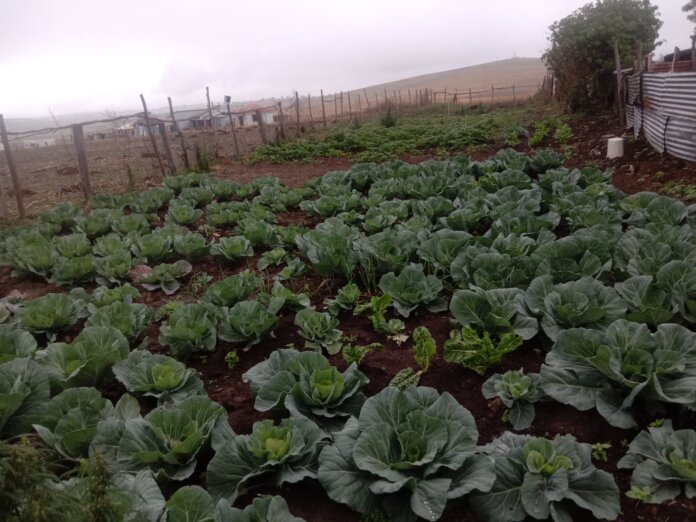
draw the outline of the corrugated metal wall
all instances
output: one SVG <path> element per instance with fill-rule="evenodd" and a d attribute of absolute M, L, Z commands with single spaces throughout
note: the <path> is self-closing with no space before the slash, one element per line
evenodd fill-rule
<path fill-rule="evenodd" d="M 657 151 L 668 153 L 677 157 L 696 162 L 696 73 L 640 73 L 626 78 L 626 110 L 627 128 L 632 128 L 637 137 L 642 131 L 646 138 Z"/>

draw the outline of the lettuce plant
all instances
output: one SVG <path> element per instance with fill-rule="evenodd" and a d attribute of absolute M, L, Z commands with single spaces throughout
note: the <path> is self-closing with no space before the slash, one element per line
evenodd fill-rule
<path fill-rule="evenodd" d="M 496 521 L 500 520 L 519 521 L 529 518 L 543 520 L 550 518 L 556 522 L 572 520 L 571 512 L 578 508 L 589 511 L 596 520 L 615 520 L 619 514 L 619 490 L 611 474 L 595 468 L 591 459 L 592 447 L 587 443 L 578 443 L 572 435 L 557 435 L 553 440 L 513 434 L 508 432 L 484 447 L 484 451 L 495 459 L 495 482 L 489 491 L 471 494 L 470 503 L 477 515 L 484 521 Z"/>
<path fill-rule="evenodd" d="M 290 349 L 275 350 L 268 359 L 250 368 L 242 377 L 245 382 L 249 382 L 255 398 L 255 409 L 263 412 L 283 407 L 293 416 L 308 418 L 327 431 L 332 431 L 342 428 L 348 417 L 358 415 L 365 399 L 361 389 L 368 381 L 367 377 L 358 370 L 356 364 L 352 364 L 347 370 L 341 373 L 321 354 L 313 352 L 300 352 Z"/>
<path fill-rule="evenodd" d="M 16 316 L 19 326 L 33 333 L 46 333 L 50 336 L 62 330 L 68 329 L 81 317 L 83 310 L 80 303 L 67 294 L 57 293 L 50 293 L 31 301 L 17 311 Z"/>
<path fill-rule="evenodd" d="M 438 296 L 443 287 L 442 282 L 436 276 L 424 274 L 422 265 L 412 264 L 405 266 L 398 276 L 392 272 L 383 275 L 379 282 L 379 288 L 384 293 L 392 296 L 394 309 L 403 317 L 407 317 L 421 304 L 425 305 L 429 311 L 434 312 L 444 311 L 447 307 L 446 302 Z"/>
<path fill-rule="evenodd" d="M 552 276 L 547 275 L 537 277 L 531 282 L 526 294 L 526 302 L 532 313 L 542 316 L 541 326 L 547 336 L 554 342 L 562 331 L 569 328 L 583 327 L 597 329 L 604 329 L 615 320 L 625 317 L 627 308 L 624 302 L 615 290 L 590 277 L 584 277 L 576 281 L 554 285 Z"/>
<path fill-rule="evenodd" d="M 230 308 L 223 308 L 220 327 L 219 336 L 222 340 L 233 343 L 245 343 L 249 345 L 257 344 L 261 339 L 272 331 L 278 323 L 278 317 L 262 304 L 256 301 L 250 301 L 240 301 Z"/>
<path fill-rule="evenodd" d="M 208 490 L 215 499 L 224 499 L 231 503 L 251 489 L 262 484 L 273 487 L 278 487 L 286 483 L 295 483 L 307 478 L 316 478 L 318 455 L 329 436 L 307 418 L 288 418 L 275 425 L 271 419 L 255 423 L 251 435 L 234 435 L 216 449 L 216 453 L 207 468 L 207 480 Z"/>
<path fill-rule="evenodd" d="M 217 318 L 215 311 L 210 307 L 204 304 L 187 304 L 178 306 L 171 314 L 166 322 L 160 326 L 159 341 L 163 346 L 168 346 L 172 355 L 178 359 L 186 359 L 192 354 L 198 352 L 213 352 L 216 346 L 217 336 L 216 326 Z"/>
<path fill-rule="evenodd" d="M 626 496 L 650 503 L 657 504 L 674 499 L 684 491 L 687 498 L 696 498 L 696 432 L 692 429 L 673 430 L 671 421 L 667 420 L 659 427 L 649 427 L 637 435 L 629 445 L 627 453 L 617 464 L 618 469 L 632 469 L 631 489 Z"/>
<path fill-rule="evenodd" d="M 677 324 L 660 324 L 655 333 L 651 333 L 646 325 L 618 319 L 604 331 L 584 328 L 569 329 L 560 333 L 541 370 L 541 385 L 545 393 L 555 400 L 583 411 L 595 408 L 611 425 L 627 429 L 636 426 L 633 411 L 639 400 L 654 408 L 661 403 L 679 404 L 692 409 L 696 408 L 696 390 L 691 384 L 696 381 L 696 334 Z"/>
<path fill-rule="evenodd" d="M 134 350 L 124 359 L 114 365 L 112 369 L 117 380 L 121 382 L 129 393 L 138 396 L 147 396 L 156 397 L 161 404 L 181 401 L 189 396 L 205 394 L 202 381 L 195 370 L 188 368 L 180 362 L 167 356 L 159 354 L 153 354 L 146 350 Z"/>
<path fill-rule="evenodd" d="M 71 343 L 55 343 L 48 345 L 46 349 L 36 352 L 36 359 L 45 369 L 54 388 L 81 386 L 97 386 L 111 377 L 110 370 L 113 364 L 127 357 L 129 350 L 129 342 L 118 329 L 107 326 L 87 326 L 75 338 Z"/>
<path fill-rule="evenodd" d="M 33 336 L 27 332 L 17 328 L 15 325 L 3 324 L 0 327 L 0 363 L 8 362 L 17 358 L 32 358 L 37 347 L 37 343 Z"/>
<path fill-rule="evenodd" d="M 111 402 L 104 398 L 97 389 L 89 387 L 78 387 L 66 390 L 55 396 L 48 402 L 46 410 L 41 420 L 33 425 L 35 430 L 45 443 L 67 458 L 87 457 L 90 444 L 97 431 L 97 424 L 113 414 L 114 408 Z"/>
<path fill-rule="evenodd" d="M 263 279 L 259 277 L 252 271 L 247 269 L 243 271 L 212 284 L 208 288 L 203 298 L 205 301 L 217 306 L 232 306 L 238 302 L 247 298 L 259 290 L 263 283 Z"/>
<path fill-rule="evenodd" d="M 28 358 L 24 357 L 0 363 L 0 438 L 4 439 L 32 431 L 32 425 L 42 419 L 47 407 L 50 397 L 50 391 L 49 380 L 42 367 Z"/>
<path fill-rule="evenodd" d="M 486 330 L 481 337 L 471 326 L 465 326 L 461 329 L 451 330 L 449 339 L 444 343 L 443 352 L 443 357 L 446 362 L 460 364 L 464 367 L 472 370 L 483 376 L 487 370 L 494 366 L 498 365 L 505 355 L 515 350 L 522 345 L 523 337 L 514 333 L 500 333 L 496 343 Z"/>
<path fill-rule="evenodd" d="M 492 486 L 495 479 L 492 459 L 477 454 L 476 445 L 478 434 L 473 416 L 448 393 L 440 395 L 433 388 L 411 387 L 403 391 L 388 386 L 365 402 L 358 418 L 350 418 L 343 430 L 334 433 L 334 445 L 326 446 L 320 453 L 318 478 L 331 499 L 344 504 L 361 513 L 368 514 L 380 509 L 386 511 L 393 520 L 414 521 L 419 517 L 432 521 L 440 519 L 448 500 L 459 498 L 476 489 L 486 491 Z"/>
<path fill-rule="evenodd" d="M 233 262 L 243 257 L 248 257 L 253 255 L 254 253 L 252 246 L 248 239 L 243 236 L 235 236 L 231 237 L 224 237 L 220 238 L 218 243 L 214 243 L 210 245 L 210 254 L 214 257 Z"/>
<path fill-rule="evenodd" d="M 450 311 L 458 323 L 463 326 L 470 326 L 481 332 L 487 333 L 491 335 L 501 335 L 507 333 L 513 333 L 525 340 L 531 339 L 538 333 L 538 322 L 530 313 L 525 303 L 525 294 L 521 289 L 513 288 L 484 290 L 476 288 L 472 290 L 461 290 L 455 291 L 450 302 Z"/>
<path fill-rule="evenodd" d="M 510 421 L 514 430 L 524 430 L 530 427 L 535 417 L 534 404 L 546 396 L 541 388 L 539 374 L 535 373 L 524 374 L 523 370 L 513 370 L 500 374 L 494 374 L 482 384 L 482 393 L 486 399 L 498 398 L 507 408 L 502 420 Z"/>
<path fill-rule="evenodd" d="M 300 328 L 299 333 L 305 340 L 305 347 L 309 349 L 320 351 L 324 348 L 331 356 L 341 351 L 343 332 L 336 327 L 339 325 L 338 319 L 327 313 L 319 312 L 312 309 L 306 308 L 301 310 L 295 315 L 294 324 Z"/>
<path fill-rule="evenodd" d="M 117 329 L 131 342 L 138 340 L 143 335 L 145 331 L 154 320 L 154 311 L 146 305 L 137 303 L 127 303 L 116 301 L 110 305 L 102 307 L 95 311 L 86 321 L 86 326 L 109 326 Z"/>
<path fill-rule="evenodd" d="M 192 271 L 192 266 L 188 261 L 180 260 L 170 264 L 160 264 L 156 266 L 149 271 L 139 276 L 135 282 L 141 284 L 147 291 L 154 291 L 160 289 L 167 295 L 172 295 L 180 288 L 180 284 L 178 280 L 184 277 Z"/>

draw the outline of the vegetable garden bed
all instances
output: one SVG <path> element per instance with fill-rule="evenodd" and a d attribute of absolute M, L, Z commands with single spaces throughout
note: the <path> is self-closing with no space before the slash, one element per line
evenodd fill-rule
<path fill-rule="evenodd" d="M 7 473 L 0 475 L 4 490 L 13 491 L 11 520 L 31 520 L 28 500 L 41 492 L 83 501 L 61 519 L 89 521 L 96 498 L 128 520 L 203 520 L 267 520 L 308 520 L 477 520 L 566 519 L 684 520 L 694 516 L 696 407 L 696 239 L 693 209 L 676 200 L 648 192 L 626 196 L 612 185 L 610 171 L 562 168 L 563 158 L 548 150 L 527 156 L 507 149 L 484 161 L 455 158 L 412 165 L 400 161 L 360 165 L 308 181 L 304 188 L 289 189 L 271 177 L 243 185 L 194 173 L 165 179 L 165 186 L 134 195 L 94 197 L 90 212 L 66 203 L 43 216 L 40 225 L 5 232 L 0 311 L 0 431 L 3 462 L 10 462 L 18 447 L 45 447 L 53 464 L 37 489 L 22 490 Z M 95 474 L 81 458 L 105 464 L 107 488 L 95 494 Z M 117 492 L 141 491 L 142 502 L 126 500 Z"/>

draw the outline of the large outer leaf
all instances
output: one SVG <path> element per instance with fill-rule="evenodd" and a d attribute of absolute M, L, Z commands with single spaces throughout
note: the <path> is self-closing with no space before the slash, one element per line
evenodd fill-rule
<path fill-rule="evenodd" d="M 166 522 L 214 522 L 215 518 L 215 505 L 211 497 L 204 489 L 199 486 L 194 485 L 192 486 L 185 486 L 176 491 L 169 499 L 166 503 L 167 515 Z"/>
<path fill-rule="evenodd" d="M 48 378 L 42 368 L 32 360 L 25 358 L 19 358 L 0 364 L 0 437 L 7 438 L 31 431 L 32 424 L 40 421 L 45 413 L 50 396 L 50 390 Z"/>

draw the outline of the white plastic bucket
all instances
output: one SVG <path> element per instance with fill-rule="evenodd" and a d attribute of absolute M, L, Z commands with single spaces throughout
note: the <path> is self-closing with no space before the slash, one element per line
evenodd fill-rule
<path fill-rule="evenodd" d="M 624 139 L 620 137 L 614 137 L 608 139 L 607 146 L 607 158 L 610 159 L 623 157 L 624 153 Z"/>

